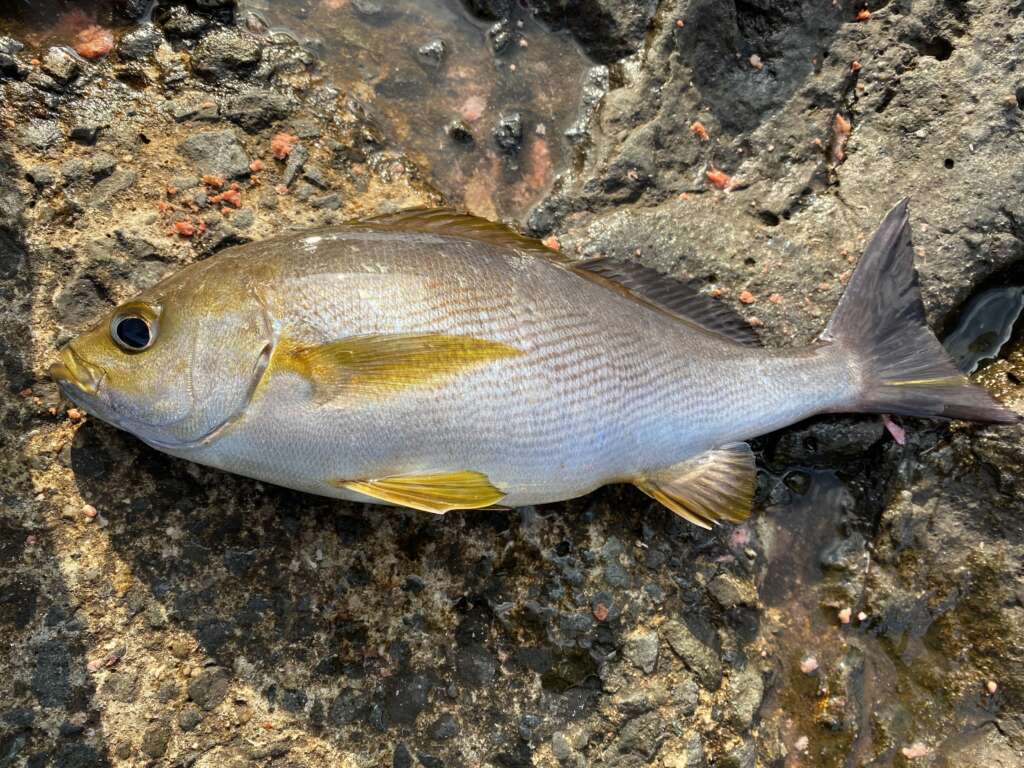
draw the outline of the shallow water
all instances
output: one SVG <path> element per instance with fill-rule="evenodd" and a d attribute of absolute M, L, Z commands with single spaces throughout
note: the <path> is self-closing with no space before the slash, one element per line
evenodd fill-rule
<path fill-rule="evenodd" d="M 495 51 L 493 24 L 470 18 L 457 0 L 398 0 L 382 3 L 365 0 L 242 0 L 239 13 L 250 29 L 289 33 L 323 58 L 325 80 L 365 104 L 387 136 L 424 170 L 449 204 L 488 218 L 522 220 L 550 189 L 555 177 L 573 163 L 574 144 L 565 135 L 579 118 L 584 81 L 591 64 L 569 36 L 549 31 L 524 9 L 515 10 L 510 24 L 500 32 L 505 43 Z M 73 46 L 80 31 L 94 24 L 118 30 L 109 3 L 69 0 L 16 0 L 15 10 L 0 19 L 0 34 L 9 34 L 36 50 L 55 44 Z M 495 135 L 504 119 L 507 128 L 501 140 Z M 513 127 L 518 114 L 521 138 Z M 452 123 L 461 123 L 453 136 Z"/>
<path fill-rule="evenodd" d="M 242 8 L 273 28 L 283 28 L 320 51 L 326 63 L 325 75 L 340 89 L 351 92 L 371 108 L 387 134 L 428 173 L 450 204 L 489 218 L 522 218 L 548 191 L 555 176 L 572 163 L 572 146 L 564 134 L 577 119 L 584 78 L 590 64 L 569 37 L 548 31 L 526 11 L 517 10 L 507 31 L 509 41 L 495 54 L 488 23 L 471 19 L 457 0 L 398 0 L 382 3 L 365 0 L 244 0 Z M 522 137 L 517 150 L 500 150 L 494 135 L 501 119 L 521 115 Z M 460 140 L 446 133 L 446 127 L 459 120 L 467 131 Z M 423 46 L 432 46 L 434 57 L 418 53 Z"/>

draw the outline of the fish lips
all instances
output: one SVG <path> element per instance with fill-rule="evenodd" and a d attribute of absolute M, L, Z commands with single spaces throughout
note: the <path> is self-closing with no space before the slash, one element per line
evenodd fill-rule
<path fill-rule="evenodd" d="M 56 381 L 60 387 L 71 399 L 76 400 L 82 397 L 95 398 L 106 375 L 103 369 L 89 363 L 83 358 L 70 346 L 66 346 L 60 353 L 61 361 L 50 366 L 49 375 Z"/>

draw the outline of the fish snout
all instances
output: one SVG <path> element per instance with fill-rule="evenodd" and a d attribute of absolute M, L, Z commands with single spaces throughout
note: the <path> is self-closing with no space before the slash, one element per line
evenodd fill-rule
<path fill-rule="evenodd" d="M 60 362 L 53 364 L 49 370 L 50 376 L 62 387 L 69 386 L 87 395 L 95 395 L 98 390 L 104 376 L 104 370 L 87 362 L 69 346 L 63 348 L 60 353 Z"/>

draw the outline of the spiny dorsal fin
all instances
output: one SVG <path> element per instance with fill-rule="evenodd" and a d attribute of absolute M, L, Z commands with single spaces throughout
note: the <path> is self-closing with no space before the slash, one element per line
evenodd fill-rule
<path fill-rule="evenodd" d="M 442 514 L 453 509 L 476 509 L 490 506 L 501 500 L 505 494 L 493 486 L 486 475 L 475 471 L 464 470 L 454 472 L 419 475 L 397 476 L 356 481 L 346 480 L 331 480 L 333 485 L 390 503 L 436 514 Z"/>
<path fill-rule="evenodd" d="M 468 368 L 521 354 L 519 350 L 499 342 L 474 337 L 429 333 L 354 336 L 318 345 L 305 345 L 284 337 L 279 340 L 271 358 L 268 375 L 283 369 L 304 377 L 314 388 L 316 400 L 321 403 L 328 402 L 343 394 L 387 395 L 412 386 L 430 384 L 458 374 Z"/>
<path fill-rule="evenodd" d="M 648 267 L 635 263 L 605 258 L 597 258 L 573 264 L 573 269 L 584 276 L 595 275 L 627 290 L 633 295 L 672 314 L 737 343 L 752 346 L 760 346 L 760 340 L 751 326 L 738 314 L 720 302 L 673 278 Z"/>
<path fill-rule="evenodd" d="M 732 443 L 710 451 L 634 481 L 636 487 L 682 517 L 701 527 L 710 529 L 712 525 L 724 521 L 741 523 L 750 515 L 756 488 L 756 465 L 753 453 L 747 443 Z"/>
<path fill-rule="evenodd" d="M 351 222 L 351 226 L 361 226 L 398 231 L 426 233 L 467 239 L 510 248 L 539 255 L 556 262 L 570 262 L 559 253 L 545 246 L 538 240 L 526 237 L 499 223 L 446 208 L 413 208 L 389 214 L 385 214 Z"/>

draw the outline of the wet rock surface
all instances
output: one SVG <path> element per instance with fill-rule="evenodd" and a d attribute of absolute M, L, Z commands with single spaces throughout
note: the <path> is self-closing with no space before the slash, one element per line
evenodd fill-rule
<path fill-rule="evenodd" d="M 92 62 L 0 40 L 0 264 L 0 765 L 574 766 L 1021 765 L 1024 740 L 1024 494 L 1022 430 L 905 420 L 902 446 L 875 417 L 823 417 L 754 441 L 761 465 L 757 510 L 749 523 L 708 532 L 690 526 L 630 488 L 612 487 L 560 505 L 433 516 L 307 497 L 168 458 L 92 418 L 68 411 L 44 373 L 57 345 L 159 277 L 230 245 L 372 213 L 445 202 L 351 90 L 322 80 L 318 58 L 287 38 L 231 25 L 233 2 L 158 6 L 152 23 L 124 32 L 110 57 Z M 580 155 L 526 222 L 571 255 L 616 255 L 689 277 L 749 318 L 771 344 L 805 343 L 820 332 L 871 229 L 898 197 L 912 196 L 919 271 L 933 324 L 949 330 L 967 298 L 983 286 L 1024 278 L 1019 133 L 1023 114 L 1008 73 L 1023 54 L 1024 16 L 998 3 L 875 3 L 863 22 L 854 3 L 543 2 L 530 9 L 573 35 L 609 68 L 589 81 L 573 136 Z M 1019 336 L 977 377 L 1015 407 L 1023 408 L 1024 347 Z M 509 110 L 476 139 L 514 158 L 532 120 Z M 470 12 L 513 29 L 520 4 L 472 1 Z M 378 25 L 398 23 L 386 3 L 359 2 L 356 12 Z M 410 52 L 415 66 L 451 65 L 442 45 Z M 473 144 L 470 126 L 453 124 L 445 141 L 454 154 Z"/>

